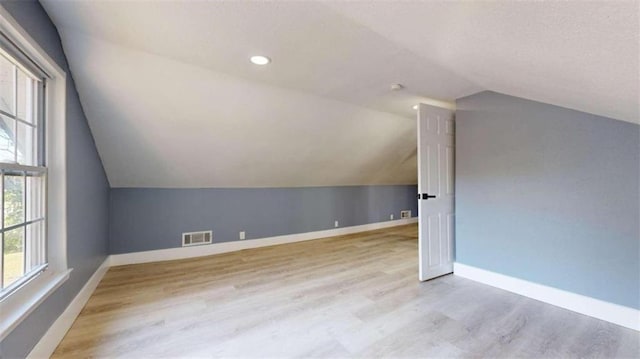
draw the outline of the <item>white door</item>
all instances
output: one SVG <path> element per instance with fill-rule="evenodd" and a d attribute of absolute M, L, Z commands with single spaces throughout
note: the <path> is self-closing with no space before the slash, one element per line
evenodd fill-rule
<path fill-rule="evenodd" d="M 419 233 L 419 280 L 424 281 L 453 272 L 454 234 L 454 111 L 420 103 L 418 114 L 418 187 Z"/>

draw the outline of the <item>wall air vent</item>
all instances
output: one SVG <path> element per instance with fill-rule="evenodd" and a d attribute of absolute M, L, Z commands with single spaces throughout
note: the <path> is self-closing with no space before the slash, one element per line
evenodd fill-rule
<path fill-rule="evenodd" d="M 203 231 L 199 232 L 191 232 L 182 234 L 182 246 L 190 246 L 208 244 L 212 244 L 212 231 Z"/>
<path fill-rule="evenodd" d="M 411 211 L 409 210 L 403 210 L 402 212 L 401 210 L 401 214 L 400 218 L 403 219 L 407 218 L 411 218 Z"/>

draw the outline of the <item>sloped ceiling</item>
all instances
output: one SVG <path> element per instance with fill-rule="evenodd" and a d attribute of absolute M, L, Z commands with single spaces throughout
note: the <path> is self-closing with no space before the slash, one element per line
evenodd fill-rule
<path fill-rule="evenodd" d="M 112 187 L 249 187 L 416 183 L 415 103 L 420 102 L 449 106 L 454 99 L 487 89 L 638 123 L 638 3 L 496 3 L 290 2 L 158 2 L 48 1 L 42 3 L 58 28 L 76 85 Z M 247 62 L 249 55 L 262 54 L 272 57 L 272 64 L 260 68 Z M 405 85 L 405 90 L 392 92 L 388 85 L 399 82 Z"/>

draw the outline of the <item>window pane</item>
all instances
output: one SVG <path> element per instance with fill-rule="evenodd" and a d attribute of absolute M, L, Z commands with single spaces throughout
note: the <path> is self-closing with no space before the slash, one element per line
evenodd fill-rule
<path fill-rule="evenodd" d="M 21 227 L 4 233 L 4 256 L 3 260 L 4 270 L 3 287 L 7 287 L 21 277 L 24 273 L 24 227 Z"/>
<path fill-rule="evenodd" d="M 18 74 L 17 81 L 18 85 L 17 92 L 17 97 L 18 105 L 17 114 L 18 118 L 22 119 L 31 123 L 33 123 L 34 116 L 33 115 L 34 90 L 33 79 L 20 70 L 18 70 Z"/>
<path fill-rule="evenodd" d="M 15 70 L 15 66 L 2 56 L 0 54 L 0 109 L 11 114 L 15 114 L 14 109 L 14 95 L 15 89 L 14 84 Z"/>
<path fill-rule="evenodd" d="M 9 163 L 15 163 L 15 136 L 16 124 L 14 120 L 0 115 L 0 162 Z"/>
<path fill-rule="evenodd" d="M 45 263 L 45 247 L 43 231 L 43 222 L 36 222 L 26 226 L 26 265 L 25 265 L 27 272 L 29 272 L 40 265 Z"/>
<path fill-rule="evenodd" d="M 37 165 L 36 160 L 36 142 L 34 137 L 35 135 L 35 129 L 29 125 L 17 121 L 17 135 L 18 151 L 17 160 L 19 164 L 28 165 Z"/>
<path fill-rule="evenodd" d="M 24 222 L 24 206 L 23 202 L 24 184 L 23 176 L 10 175 L 6 174 L 4 176 L 4 228 Z"/>
<path fill-rule="evenodd" d="M 27 221 L 29 221 L 45 217 L 44 200 L 44 183 L 45 179 L 44 174 L 27 176 Z"/>

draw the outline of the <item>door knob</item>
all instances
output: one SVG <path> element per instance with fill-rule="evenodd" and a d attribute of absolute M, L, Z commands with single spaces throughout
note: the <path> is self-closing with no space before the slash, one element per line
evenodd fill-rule
<path fill-rule="evenodd" d="M 422 195 L 422 199 L 427 200 L 430 198 L 436 198 L 436 196 L 434 195 L 430 195 L 427 193 L 423 193 Z"/>

